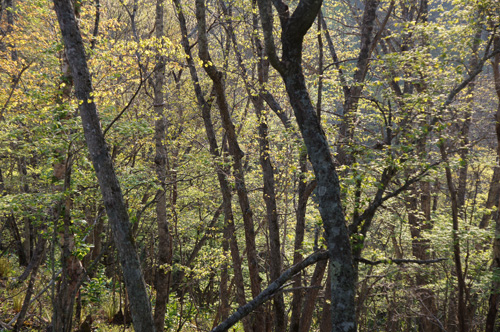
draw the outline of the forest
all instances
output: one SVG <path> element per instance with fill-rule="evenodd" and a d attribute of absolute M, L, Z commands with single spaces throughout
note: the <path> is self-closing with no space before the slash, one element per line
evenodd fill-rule
<path fill-rule="evenodd" d="M 109 331 L 380 332 L 500 332 L 500 63 L 500 2 L 491 0 L 0 0 L 0 331 Z"/>

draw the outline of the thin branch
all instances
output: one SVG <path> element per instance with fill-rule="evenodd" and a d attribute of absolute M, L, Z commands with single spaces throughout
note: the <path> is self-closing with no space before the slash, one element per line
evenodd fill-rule
<path fill-rule="evenodd" d="M 94 27 L 92 35 L 91 44 L 91 50 L 95 50 L 94 49 L 96 45 L 97 37 L 99 32 L 100 14 L 100 4 L 99 0 L 95 0 L 96 13 L 95 16 Z"/>
<path fill-rule="evenodd" d="M 0 319 L 0 327 L 4 328 L 2 329 L 13 330 L 14 328 L 14 327 L 8 324 L 3 322 Z"/>
<path fill-rule="evenodd" d="M 328 258 L 328 251 L 320 251 L 311 255 L 304 260 L 285 271 L 273 282 L 255 298 L 240 308 L 227 319 L 217 326 L 210 332 L 219 332 L 226 331 L 239 321 L 245 317 L 262 304 L 273 297 L 277 292 L 281 291 L 283 285 L 296 274 L 298 273 L 307 267 L 317 262 Z"/>
<path fill-rule="evenodd" d="M 379 30 L 373 39 L 370 49 L 370 54 L 372 53 L 381 37 L 384 30 L 387 24 L 388 20 L 392 13 L 393 7 L 394 9 L 395 2 L 396 1 L 392 0 L 387 11 L 387 14 L 384 19 Z"/>
<path fill-rule="evenodd" d="M 495 30 L 492 34 L 492 36 L 488 42 L 483 58 L 479 62 L 476 67 L 474 71 L 472 71 L 466 79 L 449 93 L 447 99 L 443 105 L 442 109 L 444 109 L 450 105 L 454 100 L 455 96 L 460 92 L 471 82 L 482 72 L 485 63 L 496 55 L 500 53 L 500 49 L 496 48 L 490 53 L 488 55 L 488 52 L 491 46 L 492 41 L 495 35 Z"/>
<path fill-rule="evenodd" d="M 61 274 L 62 270 L 62 269 L 56 273 L 51 281 L 47 284 L 45 288 L 44 288 L 34 297 L 30 300 L 29 306 L 30 306 L 53 285 L 58 276 Z M 11 320 L 7 325 L 8 326 L 12 326 L 12 325 L 18 318 L 20 314 L 21 313 L 17 313 Z M 9 329 L 13 329 L 13 326 L 12 328 Z"/>
<path fill-rule="evenodd" d="M 304 286 L 300 287 L 286 288 L 282 288 L 281 291 L 282 292 L 291 292 L 299 290 L 307 290 L 316 289 L 320 289 L 323 287 L 321 286 Z"/>
<path fill-rule="evenodd" d="M 108 131 L 116 121 L 118 121 L 120 118 L 131 105 L 140 91 L 142 87 L 144 81 L 148 79 L 154 71 L 148 74 L 148 76 L 144 79 L 142 79 L 142 72 L 143 71 L 139 70 L 140 76 L 141 76 L 140 83 L 138 87 L 126 106 L 122 109 L 122 110 L 111 122 L 106 128 L 103 133 L 104 138 L 105 136 Z"/>
<path fill-rule="evenodd" d="M 8 105 L 9 104 L 15 90 L 21 79 L 22 74 L 33 64 L 34 60 L 29 61 L 26 65 L 25 64 L 17 76 L 13 79 L 13 83 L 8 97 L 1 110 L 0 111 L 0 121 L 4 119 L 3 115 Z"/>

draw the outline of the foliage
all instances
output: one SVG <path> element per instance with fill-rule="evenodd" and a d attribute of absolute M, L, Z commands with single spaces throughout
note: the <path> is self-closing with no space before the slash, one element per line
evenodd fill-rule
<path fill-rule="evenodd" d="M 11 264 L 8 258 L 9 257 L 0 257 L 0 278 L 4 278 L 8 277 L 11 271 Z"/>
<path fill-rule="evenodd" d="M 304 39 L 303 66 L 308 91 L 316 106 L 321 95 L 321 125 L 337 158 L 344 149 L 352 158 L 352 163 L 339 166 L 343 206 L 349 228 L 373 206 L 376 197 L 396 193 L 377 207 L 371 219 L 365 218 L 352 230 L 351 243 L 369 261 L 407 259 L 446 259 L 435 264 L 358 264 L 357 302 L 359 331 L 398 331 L 423 329 L 420 319 L 435 317 L 446 330 L 458 322 L 448 314 L 455 309 L 458 283 L 454 246 L 458 242 L 469 307 L 475 309 L 469 318 L 471 330 L 483 330 L 495 270 L 490 269 L 498 205 L 487 205 L 497 164 L 495 126 L 492 116 L 497 110 L 494 74 L 485 60 L 482 72 L 448 102 L 451 93 L 474 72 L 474 64 L 493 51 L 498 33 L 498 5 L 490 1 L 428 1 L 429 11 L 424 21 L 416 1 L 383 1 L 379 5 L 372 38 L 376 38 L 363 81 L 356 81 L 364 5 L 358 1 L 323 2 L 326 29 L 315 23 Z M 194 0 L 181 3 L 187 21 L 188 37 L 202 95 L 211 103 L 211 119 L 219 149 L 214 155 L 205 131 L 205 124 L 181 41 L 177 9 L 165 2 L 165 35 L 158 39 L 154 33 L 155 2 L 102 1 L 81 3 L 79 19 L 94 87 L 93 95 L 130 216 L 134 239 L 153 306 L 158 292 L 157 271 L 162 269 L 170 273 L 169 298 L 166 308 L 165 328 L 173 331 L 208 330 L 220 321 L 225 300 L 231 312 L 239 308 L 235 258 L 242 261 L 243 293 L 245 301 L 251 300 L 250 273 L 244 215 L 251 213 L 255 229 L 256 263 L 263 290 L 271 282 L 269 221 L 263 189 L 264 172 L 261 166 L 260 123 L 268 125 L 267 144 L 275 185 L 282 271 L 293 265 L 297 253 L 301 259 L 325 247 L 316 191 L 307 199 L 303 240 L 298 244 L 301 185 L 312 185 L 315 176 L 309 163 L 300 161 L 305 152 L 284 86 L 272 69 L 266 82 L 259 82 L 259 50 L 253 37 L 264 38 L 253 25 L 254 10 L 250 1 L 227 2 L 229 17 L 218 2 L 206 2 L 211 60 L 225 80 L 224 91 L 239 145 L 244 154 L 242 162 L 250 211 L 242 211 L 227 135 L 216 101 L 212 99 L 212 83 L 196 50 L 198 46 Z M 19 277 L 41 243 L 46 247 L 33 288 L 36 295 L 50 285 L 30 308 L 30 322 L 48 326 L 62 266 L 64 231 L 72 236 L 71 258 L 83 265 L 87 273 L 77 294 L 82 309 L 95 317 L 93 326 L 103 330 L 118 329 L 106 325 L 126 302 L 112 235 L 86 146 L 71 83 L 65 75 L 65 54 L 50 0 L 25 0 L 8 9 L 13 15 L 13 24 L 7 21 L 7 9 L 1 6 L 0 81 L 4 89 L 0 95 L 0 251 L 0 297 L 2 322 L 10 321 L 24 300 L 24 291 L 11 299 L 10 279 Z M 166 60 L 163 144 L 166 148 L 166 181 L 158 181 L 156 148 L 154 86 L 155 72 L 160 56 Z M 167 249 L 160 246 L 156 207 L 160 196 L 165 194 L 172 263 L 159 264 L 159 255 Z M 286 284 L 282 291 L 287 311 L 295 298 L 304 299 L 309 292 L 296 291 L 310 286 L 315 267 L 302 270 L 299 285 Z M 269 92 L 291 122 L 287 129 L 269 104 L 264 103 L 265 118 L 255 115 L 253 100 L 263 91 Z M 345 122 L 346 89 L 362 87 L 353 115 L 349 140 L 339 134 Z M 234 233 L 229 235 L 219 175 L 230 184 Z M 454 229 L 447 169 L 451 172 L 451 180 L 464 199 L 458 213 L 458 229 Z M 311 331 L 319 330 L 326 298 L 318 295 L 315 302 Z M 435 311 L 427 314 L 422 305 L 422 294 L 432 296 Z M 69 184 L 57 173 L 59 165 L 70 165 L 71 173 Z M 93 35 L 97 7 L 100 15 L 98 34 Z M 338 59 L 334 60 L 327 38 L 331 37 Z M 327 273 L 323 273 L 319 288 L 325 293 Z M 262 311 L 274 316 L 272 305 L 263 305 Z M 323 56 L 321 65 L 317 38 L 321 37 Z M 65 229 L 64 211 L 69 211 L 69 223 Z M 274 41 L 279 41 L 277 18 Z M 487 226 L 481 221 L 490 215 Z M 227 299 L 219 296 L 226 289 Z M 285 318 L 291 320 L 293 308 Z M 291 11 L 298 2 L 290 2 Z"/>

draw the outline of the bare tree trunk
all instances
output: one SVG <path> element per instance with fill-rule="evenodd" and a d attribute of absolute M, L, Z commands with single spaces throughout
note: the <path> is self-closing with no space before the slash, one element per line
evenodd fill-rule
<path fill-rule="evenodd" d="M 297 273 L 299 273 L 308 266 L 321 260 L 325 260 L 328 256 L 328 252 L 320 251 L 322 252 L 317 252 L 311 255 L 301 262 L 291 267 L 282 273 L 278 279 L 274 281 L 264 290 L 260 294 L 245 305 L 241 307 L 226 320 L 212 330 L 211 332 L 221 332 L 226 331 L 243 318 L 245 317 L 271 298 L 283 287 L 284 283 Z"/>
<path fill-rule="evenodd" d="M 23 250 L 25 254 L 27 261 L 30 260 L 33 253 L 33 226 L 31 222 L 31 218 L 27 216 L 22 217 L 23 227 L 23 232 L 24 241 L 22 241 Z M 22 193 L 29 193 L 29 187 L 27 181 L 27 174 L 26 157 L 20 157 L 18 161 L 18 165 L 19 173 L 21 177 L 21 181 L 20 185 Z"/>
<path fill-rule="evenodd" d="M 332 313 L 330 299 L 332 297 L 331 292 L 331 282 L 330 271 L 328 271 L 327 274 L 325 292 L 325 296 L 323 300 L 323 308 L 321 316 L 320 327 L 320 332 L 330 332 L 332 329 Z"/>
<path fill-rule="evenodd" d="M 424 181 L 420 186 L 414 185 L 412 189 L 411 194 L 407 199 L 408 220 L 412 242 L 412 253 L 414 257 L 420 260 L 426 260 L 430 259 L 429 253 L 430 245 L 430 241 L 424 237 L 424 232 L 432 228 L 431 211 L 431 201 L 430 184 Z M 416 292 L 421 305 L 421 318 L 419 324 L 421 331 L 439 331 L 439 327 L 435 324 L 434 320 L 436 316 L 437 310 L 435 303 L 435 296 L 432 290 L 428 286 L 430 281 L 428 276 L 424 273 L 417 273 L 415 283 L 417 288 Z M 420 147 L 424 146 L 423 142 Z"/>
<path fill-rule="evenodd" d="M 324 260 L 317 263 L 311 280 L 310 287 L 312 288 L 306 291 L 305 296 L 304 303 L 301 316 L 299 332 L 306 332 L 310 331 L 313 316 L 315 305 L 316 299 L 321 287 L 321 284 L 328 261 Z"/>
<path fill-rule="evenodd" d="M 263 196 L 266 205 L 267 219 L 269 231 L 270 253 L 270 273 L 271 281 L 276 280 L 280 275 L 282 266 L 280 248 L 280 233 L 278 221 L 278 215 L 274 179 L 274 169 L 271 163 L 271 158 L 269 152 L 268 129 L 262 96 L 258 95 L 254 104 L 256 115 L 259 120 L 259 129 L 260 163 L 262 168 L 264 185 Z M 275 331 L 286 331 L 285 307 L 282 292 L 274 297 L 275 321 Z"/>
<path fill-rule="evenodd" d="M 265 91 L 261 91 L 268 81 L 269 71 L 269 62 L 265 59 L 264 50 L 258 37 L 254 34 L 252 38 L 254 43 L 255 48 L 254 52 L 258 59 L 257 66 L 257 70 L 259 86 L 259 93 L 256 95 L 251 91 L 248 82 L 247 71 L 242 60 L 241 52 L 238 47 L 231 19 L 231 8 L 226 7 L 225 3 L 221 0 L 220 3 L 226 19 L 227 29 L 229 36 L 233 43 L 234 49 L 246 86 L 247 93 L 254 107 L 255 113 L 259 122 L 258 130 L 259 134 L 259 159 L 263 175 L 264 190 L 263 191 L 263 197 L 266 207 L 267 222 L 269 234 L 270 258 L 269 264 L 270 268 L 270 280 L 274 281 L 280 276 L 282 266 L 280 248 L 280 234 L 275 190 L 274 169 L 272 165 L 269 150 L 267 115 L 265 108 L 263 95 Z M 280 293 L 275 296 L 273 300 L 274 306 L 274 327 L 276 331 L 286 331 L 286 316 L 283 295 Z M 258 30 L 258 17 L 254 14 L 252 18 L 254 28 Z"/>
<path fill-rule="evenodd" d="M 63 193 L 63 198 L 54 208 L 54 224 L 58 229 L 62 219 L 63 231 L 61 241 L 61 262 L 62 268 L 61 277 L 58 282 L 57 287 L 57 294 L 54 302 L 52 328 L 56 331 L 71 331 L 73 322 L 74 300 L 74 296 L 77 292 L 80 277 L 83 272 L 83 268 L 79 259 L 72 254 L 75 248 L 75 239 L 73 231 L 71 229 L 71 211 L 73 203 L 71 195 L 71 179 L 73 163 L 73 157 L 71 149 L 72 143 L 70 143 L 66 149 L 58 149 L 56 152 L 60 161 L 53 165 L 55 178 L 59 180 L 63 180 L 63 186 L 55 186 L 55 189 Z M 62 49 L 61 60 L 62 78 L 60 84 L 60 93 L 56 100 L 60 107 L 70 100 L 73 86 L 73 80 L 66 52 Z M 70 116 L 56 114 L 56 120 L 63 122 L 71 118 Z M 61 134 L 61 139 L 67 139 L 71 142 L 71 132 L 63 131 Z M 78 18 L 76 11 L 74 15 Z"/>
<path fill-rule="evenodd" d="M 25 316 L 28 310 L 31 298 L 33 294 L 34 285 L 36 280 L 37 273 L 43 257 L 45 250 L 45 245 L 46 241 L 43 237 L 43 235 L 39 235 L 38 245 L 36 250 L 33 255 L 29 265 L 23 274 L 23 277 L 26 273 L 26 277 L 23 279 L 18 279 L 17 282 L 22 282 L 27 276 L 31 272 L 30 279 L 28 285 L 22 307 L 14 327 L 14 331 L 18 331 L 22 328 L 24 321 Z"/>
<path fill-rule="evenodd" d="M 73 76 L 76 96 L 79 102 L 79 109 L 86 141 L 98 180 L 117 249 L 130 302 L 130 305 L 135 331 L 140 332 L 150 332 L 155 331 L 150 303 L 130 227 L 129 219 L 118 180 L 114 171 L 113 165 L 100 124 L 96 106 L 91 96 L 92 88 L 91 78 L 88 70 L 84 47 L 71 2 L 67 0 L 54 0 L 54 4 Z"/>
<path fill-rule="evenodd" d="M 492 263 L 490 267 L 493 273 L 493 279 L 491 285 L 490 291 L 491 293 L 489 297 L 488 306 L 488 311 L 486 319 L 486 323 L 485 332 L 491 332 L 498 331 L 498 324 L 496 324 L 497 317 L 498 313 L 498 309 L 500 301 L 500 284 L 499 280 L 500 270 L 500 215 L 497 214 L 497 217 L 495 221 L 495 237 L 493 243 L 493 259 Z"/>
<path fill-rule="evenodd" d="M 19 265 L 22 266 L 27 266 L 28 264 L 28 260 L 25 253 L 24 248 L 18 226 L 17 225 L 15 215 L 11 214 L 5 217 L 7 225 L 10 231 L 16 245 L 17 252 L 18 256 Z"/>
<path fill-rule="evenodd" d="M 84 258 L 82 262 L 87 271 L 89 278 L 93 278 L 94 274 L 94 270 L 90 271 L 88 269 L 89 265 L 99 257 L 101 253 L 102 249 L 102 242 L 104 234 L 104 221 L 102 217 L 103 211 L 102 207 L 99 207 L 95 212 L 90 206 L 86 206 L 85 211 L 86 221 L 93 221 L 93 226 L 86 241 L 87 243 L 92 245 L 90 251 Z"/>
<path fill-rule="evenodd" d="M 337 154 L 337 159 L 341 165 L 349 165 L 353 163 L 355 157 L 348 151 L 354 137 L 354 126 L 356 114 L 360 97 L 364 87 L 363 83 L 367 72 L 371 53 L 373 49 L 372 45 L 374 41 L 372 37 L 372 34 L 376 17 L 376 11 L 380 0 L 369 0 L 365 2 L 365 7 L 363 13 L 361 25 L 360 51 L 358 56 L 356 70 L 354 74 L 354 83 L 349 87 L 345 86 L 344 91 L 343 120 L 340 125 L 339 132 L 339 142 Z M 333 46 L 330 47 L 333 56 Z"/>
<path fill-rule="evenodd" d="M 296 224 L 293 263 L 296 264 L 303 259 L 302 251 L 305 232 L 305 222 L 307 203 L 309 197 L 316 186 L 316 182 L 305 183 L 305 175 L 307 171 L 307 154 L 304 150 L 300 155 L 299 159 L 301 175 L 299 176 L 298 193 L 298 199 L 296 213 Z M 300 288 L 302 285 L 301 275 L 297 274 L 293 280 L 293 287 L 297 289 L 293 292 L 293 296 L 291 306 L 292 313 L 290 323 L 290 332 L 298 332 L 302 323 L 300 322 L 304 318 L 302 314 L 302 306 L 304 293 Z"/>
<path fill-rule="evenodd" d="M 494 167 L 487 198 L 487 200 L 485 204 L 485 208 L 489 210 L 495 206 L 499 207 L 498 206 L 500 199 L 500 167 L 498 165 Z M 484 214 L 478 226 L 478 227 L 482 229 L 486 229 L 489 225 L 490 220 L 492 215 L 496 215 L 496 212 L 492 213 L 493 212 L 489 212 Z M 496 223 L 496 218 L 495 221 Z"/>
<path fill-rule="evenodd" d="M 62 216 L 63 228 L 61 251 L 62 274 L 58 284 L 54 308 L 54 313 L 52 325 L 54 331 L 70 332 L 72 328 L 74 303 L 75 297 L 81 276 L 84 272 L 83 267 L 79 259 L 72 254 L 75 248 L 75 240 L 74 235 L 71 229 L 71 219 L 72 199 L 68 193 L 59 206 L 55 208 L 54 219 L 57 225 Z M 72 153 L 68 149 L 66 161 L 63 164 L 62 168 L 64 171 L 64 184 L 62 188 L 62 192 L 69 193 L 71 184 L 72 160 Z"/>

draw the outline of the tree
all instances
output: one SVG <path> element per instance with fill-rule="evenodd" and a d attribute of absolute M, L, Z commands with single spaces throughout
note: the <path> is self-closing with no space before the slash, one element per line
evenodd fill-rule
<path fill-rule="evenodd" d="M 85 56 L 85 51 L 81 35 L 75 17 L 73 7 L 70 1 L 56 0 L 54 3 L 65 46 L 69 64 L 71 68 L 75 87 L 75 94 L 80 103 L 79 108 L 87 144 L 100 186 L 107 214 L 112 225 L 115 244 L 118 250 L 124 278 L 129 296 L 134 327 L 138 331 L 155 331 L 150 304 L 131 232 L 128 215 L 117 178 L 114 171 L 112 160 L 105 142 L 95 104 L 92 99 L 92 83 Z"/>
<path fill-rule="evenodd" d="M 280 1 L 274 3 L 280 18 L 281 32 L 282 58 L 278 58 L 273 37 L 272 10 L 270 1 L 258 1 L 265 41 L 267 55 L 271 64 L 282 76 L 292 106 L 313 167 L 317 182 L 317 190 L 320 210 L 326 235 L 326 239 L 330 262 L 331 303 L 332 319 L 332 331 L 356 331 L 355 303 L 354 299 L 355 291 L 355 273 L 348 231 L 346 225 L 340 197 L 340 184 L 328 143 L 317 116 L 307 90 L 301 64 L 303 39 L 316 17 L 322 4 L 321 0 L 308 2 L 301 1 L 291 15 L 288 6 Z"/>
<path fill-rule="evenodd" d="M 288 2 L 260 3 L 270 11 L 260 16 L 257 1 L 174 1 L 173 6 L 158 0 L 93 0 L 78 4 L 78 23 L 93 84 L 91 98 L 98 106 L 102 128 L 130 222 L 130 233 L 147 286 L 147 302 L 155 304 L 153 320 L 157 329 L 243 330 L 248 331 L 332 331 L 333 320 L 330 310 L 339 292 L 332 289 L 329 256 L 352 252 L 354 294 L 353 298 L 358 331 L 492 330 L 497 316 L 496 269 L 491 264 L 498 202 L 497 139 L 490 115 L 496 113 L 495 69 L 480 71 L 489 60 L 497 61 L 497 8 L 492 2 L 446 1 L 341 1 L 320 3 Z M 68 67 L 51 0 L 2 1 L 0 5 L 0 81 L 5 88 L 0 95 L 0 192 L 0 327 L 22 330 L 27 323 L 41 329 L 50 323 L 41 318 L 54 315 L 53 326 L 76 325 L 88 314 L 105 331 L 105 320 L 120 322 L 130 320 L 131 295 L 126 292 L 113 237 L 113 220 L 108 219 L 76 109 L 88 107 L 75 98 Z M 336 252 L 323 227 L 338 232 L 350 249 Z M 325 195 L 344 213 L 333 221 L 324 219 Z M 272 27 L 275 43 L 267 48 L 262 21 Z M 334 166 L 339 176 L 337 185 L 323 171 Z"/>

